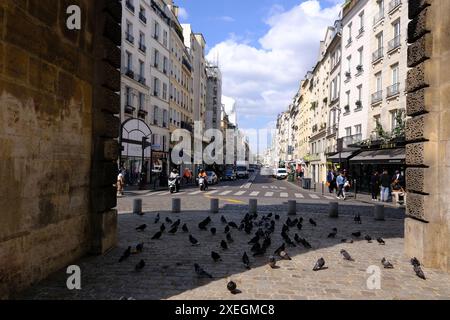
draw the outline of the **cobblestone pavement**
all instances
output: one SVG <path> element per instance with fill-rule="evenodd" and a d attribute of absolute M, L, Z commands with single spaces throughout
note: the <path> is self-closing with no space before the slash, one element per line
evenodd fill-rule
<path fill-rule="evenodd" d="M 119 216 L 119 246 L 103 256 L 85 258 L 78 262 L 82 272 L 82 290 L 70 291 L 66 289 L 66 272 L 62 270 L 23 294 L 25 299 L 119 299 L 123 297 L 138 299 L 316 299 L 450 299 L 450 275 L 434 270 L 423 268 L 428 280 L 420 280 L 414 273 L 408 257 L 403 255 L 403 221 L 395 209 L 387 209 L 387 220 L 379 223 L 371 218 L 371 206 L 341 206 L 339 219 L 327 218 L 327 206 L 319 204 L 313 205 L 299 205 L 299 215 L 306 219 L 302 231 L 291 229 L 291 238 L 297 233 L 311 242 L 313 249 L 308 251 L 302 247 L 288 248 L 293 261 L 278 261 L 279 269 L 271 269 L 267 264 L 268 257 L 282 242 L 280 234 L 282 222 L 286 220 L 286 205 L 259 206 L 260 213 L 277 212 L 282 216 L 276 227 L 271 246 L 266 257 L 254 258 L 247 243 L 251 236 L 236 230 L 231 230 L 234 241 L 226 252 L 219 247 L 220 241 L 225 239 L 224 226 L 219 220 L 222 214 L 230 221 L 240 222 L 246 211 L 245 206 L 225 205 L 219 214 L 211 215 L 207 212 L 197 210 L 176 214 L 161 212 L 161 222 L 168 216 L 174 221 L 179 218 L 188 225 L 191 233 L 202 243 L 197 248 L 190 245 L 187 234 L 180 231 L 175 235 L 164 234 L 159 241 L 149 239 L 159 228 L 160 224 L 154 224 L 155 212 L 148 212 L 143 217 L 124 213 Z M 396 266 L 390 270 L 381 269 L 381 290 L 371 290 L 367 288 L 368 266 L 382 267 L 380 261 L 384 256 Z M 356 241 L 352 244 L 341 244 L 341 238 L 351 238 L 351 233 L 357 231 L 376 237 L 383 237 L 386 242 L 385 246 L 363 240 Z M 144 253 L 133 255 L 125 262 L 118 263 L 119 256 L 130 245 L 135 245 L 141 241 L 145 242 Z M 207 216 L 212 216 L 211 227 L 219 228 L 217 235 L 213 236 L 208 232 L 199 230 L 198 223 Z M 198 279 L 194 271 L 193 263 L 198 263 L 215 278 L 206 280 Z M 226 289 L 228 279 L 235 281 L 242 293 L 232 296 Z M 325 258 L 328 269 L 316 272 L 311 270 L 319 257 Z M 241 261 L 244 250 L 250 255 L 251 270 L 246 270 Z M 354 262 L 344 261 L 339 253 L 342 248 L 346 250 L 355 258 Z M 212 250 L 221 254 L 223 262 L 214 263 L 210 256 Z M 134 267 L 143 258 L 147 265 L 142 272 L 134 272 Z M 363 225 L 355 224 L 352 216 L 355 212 L 362 213 Z M 337 239 L 327 239 L 328 235 L 335 226 L 338 230 Z M 147 231 L 140 233 L 135 231 L 136 227 L 144 223 L 148 225 Z M 311 216 L 319 225 L 314 227 L 307 223 Z"/>

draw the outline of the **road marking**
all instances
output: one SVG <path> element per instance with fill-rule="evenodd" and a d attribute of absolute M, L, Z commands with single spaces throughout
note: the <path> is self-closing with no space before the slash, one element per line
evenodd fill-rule
<path fill-rule="evenodd" d="M 281 190 L 286 190 L 288 188 L 284 187 L 280 187 Z"/>
<path fill-rule="evenodd" d="M 196 195 L 201 193 L 204 191 L 197 191 L 189 193 L 189 195 Z"/>
<path fill-rule="evenodd" d="M 331 196 L 325 196 L 323 197 L 330 200 L 334 200 L 335 198 Z"/>
<path fill-rule="evenodd" d="M 221 190 L 214 190 L 206 193 L 207 195 L 211 195 L 216 193 L 220 191 Z"/>
<path fill-rule="evenodd" d="M 262 186 L 262 189 L 268 189 L 270 187 L 266 186 Z"/>
<path fill-rule="evenodd" d="M 248 191 L 240 191 L 238 192 L 237 192 L 233 195 L 236 196 L 241 196 L 247 192 Z"/>
<path fill-rule="evenodd" d="M 320 199 L 320 197 L 314 194 L 310 194 L 309 196 L 313 199 Z"/>
<path fill-rule="evenodd" d="M 296 193 L 295 196 L 296 198 L 300 198 L 304 199 L 304 195 L 302 194 Z"/>
<path fill-rule="evenodd" d="M 256 191 L 254 193 L 253 191 L 250 195 L 251 197 L 255 197 L 259 195 L 261 193 Z"/>
<path fill-rule="evenodd" d="M 271 197 L 275 194 L 272 192 L 267 192 L 265 195 L 265 197 Z"/>
<path fill-rule="evenodd" d="M 224 192 L 223 192 L 218 195 L 223 196 L 230 194 L 232 191 L 226 191 Z"/>
<path fill-rule="evenodd" d="M 287 193 L 280 193 L 280 197 L 283 198 L 288 198 L 289 196 L 289 194 Z"/>
<path fill-rule="evenodd" d="M 251 187 L 252 183 L 247 183 L 243 185 L 239 188 L 243 189 L 241 188 L 248 189 Z"/>

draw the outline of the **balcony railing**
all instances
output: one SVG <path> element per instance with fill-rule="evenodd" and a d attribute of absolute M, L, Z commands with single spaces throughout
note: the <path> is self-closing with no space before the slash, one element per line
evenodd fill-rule
<path fill-rule="evenodd" d="M 398 95 L 400 92 L 400 83 L 397 83 L 393 85 L 388 87 L 387 90 L 387 96 L 388 98 L 391 97 Z"/>
<path fill-rule="evenodd" d="M 363 70 L 363 65 L 358 65 L 356 68 L 358 74 L 362 72 Z"/>
<path fill-rule="evenodd" d="M 350 112 L 350 106 L 349 105 L 345 105 L 344 108 L 344 114 L 346 114 Z"/>
<path fill-rule="evenodd" d="M 397 36 L 393 38 L 393 39 L 388 42 L 388 50 L 391 51 L 397 49 L 401 44 L 401 35 L 397 35 Z"/>
<path fill-rule="evenodd" d="M 373 63 L 377 62 L 379 60 L 384 56 L 384 52 L 383 54 L 384 49 L 385 48 L 381 47 L 375 51 L 372 56 L 372 59 Z"/>
<path fill-rule="evenodd" d="M 357 143 L 362 141 L 362 133 L 358 133 L 360 134 L 357 134 L 349 136 L 343 138 L 343 147 L 345 148 L 349 147 L 349 146 Z"/>
<path fill-rule="evenodd" d="M 125 75 L 133 79 L 134 79 L 134 71 L 133 71 L 129 68 L 127 68 L 125 72 Z"/>
<path fill-rule="evenodd" d="M 133 107 L 129 102 L 127 103 L 126 103 L 124 112 L 128 114 L 133 114 L 136 109 L 137 108 Z"/>
<path fill-rule="evenodd" d="M 144 13 L 140 12 L 139 15 L 140 20 L 145 24 L 147 23 L 147 19 Z"/>
<path fill-rule="evenodd" d="M 134 43 L 134 37 L 131 33 L 127 32 L 126 33 L 126 40 L 131 43 Z"/>
<path fill-rule="evenodd" d="M 127 0 L 126 2 L 126 6 L 130 11 L 134 13 L 135 12 L 135 8 L 133 4 L 131 3 L 132 2 Z"/>
<path fill-rule="evenodd" d="M 389 13 L 390 13 L 400 6 L 402 4 L 401 0 L 392 0 L 391 2 L 390 0 L 389 7 Z"/>
<path fill-rule="evenodd" d="M 138 117 L 145 118 L 148 114 L 148 112 L 141 107 L 138 111 Z"/>
<path fill-rule="evenodd" d="M 383 92 L 382 90 L 377 92 L 373 94 L 372 95 L 372 104 L 375 104 L 381 102 L 383 99 Z"/>
<path fill-rule="evenodd" d="M 373 25 L 375 26 L 384 19 L 384 12 L 380 12 L 376 14 L 374 18 Z"/>

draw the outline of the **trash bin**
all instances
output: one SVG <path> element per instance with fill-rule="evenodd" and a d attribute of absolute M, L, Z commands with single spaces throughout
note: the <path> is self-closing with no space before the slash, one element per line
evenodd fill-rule
<path fill-rule="evenodd" d="M 310 178 L 303 178 L 302 181 L 302 187 L 303 189 L 307 189 L 307 190 L 311 189 L 311 187 L 312 179 Z"/>

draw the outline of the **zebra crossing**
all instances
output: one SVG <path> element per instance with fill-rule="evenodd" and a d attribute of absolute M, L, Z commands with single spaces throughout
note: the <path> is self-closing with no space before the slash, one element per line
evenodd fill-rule
<path fill-rule="evenodd" d="M 273 189 L 262 188 L 266 191 L 258 191 L 237 189 L 233 190 L 226 190 L 226 188 L 219 189 L 215 189 L 210 191 L 205 192 L 197 190 L 183 190 L 174 195 L 185 196 L 197 196 L 202 195 L 211 196 L 215 196 L 222 197 L 220 196 L 237 197 L 251 197 L 274 198 L 288 199 L 311 200 L 333 200 L 336 198 L 328 195 L 322 195 L 315 193 L 303 193 L 284 191 L 282 188 L 277 191 Z M 172 194 L 167 191 L 160 191 L 147 194 L 148 197 L 165 196 Z"/>

